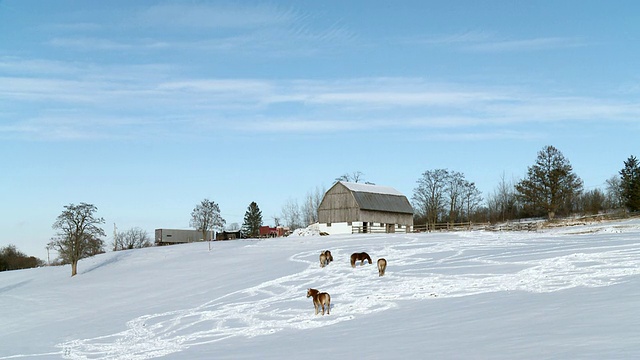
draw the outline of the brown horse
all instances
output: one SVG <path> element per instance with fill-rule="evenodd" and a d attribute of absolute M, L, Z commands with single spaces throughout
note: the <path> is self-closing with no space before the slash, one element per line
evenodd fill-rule
<path fill-rule="evenodd" d="M 319 257 L 320 263 L 320 267 L 324 267 L 330 263 L 333 259 L 331 252 L 328 250 L 326 250 L 321 253 Z"/>
<path fill-rule="evenodd" d="M 325 305 L 326 307 L 326 311 L 328 316 L 330 313 L 330 303 L 331 299 L 329 294 L 325 292 L 320 292 L 315 289 L 309 288 L 307 292 L 307 298 L 312 297 L 313 302 L 315 310 L 315 315 L 318 315 L 320 306 L 322 307 L 322 315 L 326 314 L 325 313 Z"/>
<path fill-rule="evenodd" d="M 387 263 L 386 259 L 382 258 L 380 258 L 379 260 L 378 258 L 377 264 L 379 272 L 379 276 L 384 276 L 387 265 Z"/>
<path fill-rule="evenodd" d="M 367 260 L 369 264 L 372 264 L 372 261 L 369 255 L 365 252 L 360 252 L 362 253 L 354 253 L 351 255 L 350 262 L 352 267 L 355 268 L 355 265 L 356 261 L 361 261 L 361 265 L 363 265 L 365 260 Z"/>

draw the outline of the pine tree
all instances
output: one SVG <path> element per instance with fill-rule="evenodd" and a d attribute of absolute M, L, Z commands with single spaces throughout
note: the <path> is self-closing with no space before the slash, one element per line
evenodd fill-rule
<path fill-rule="evenodd" d="M 564 207 L 571 203 L 577 196 L 581 194 L 583 187 L 583 182 L 573 171 L 572 167 L 569 162 L 562 154 L 559 150 L 552 146 L 546 146 L 539 153 L 535 164 L 528 168 L 527 178 L 519 182 L 515 187 L 519 197 L 525 205 L 531 210 L 533 215 L 545 213 L 549 219 L 553 219 L 556 213 Z"/>
<path fill-rule="evenodd" d="M 635 156 L 630 156 L 627 161 L 624 162 L 625 167 L 620 171 L 621 179 L 622 197 L 623 197 L 625 206 L 632 212 L 640 210 L 640 164 Z"/>
<path fill-rule="evenodd" d="M 257 202 L 252 202 L 249 206 L 245 214 L 244 218 L 244 222 L 242 228 L 243 233 L 250 237 L 259 237 L 259 230 L 263 223 L 261 211 L 256 203 Z"/>

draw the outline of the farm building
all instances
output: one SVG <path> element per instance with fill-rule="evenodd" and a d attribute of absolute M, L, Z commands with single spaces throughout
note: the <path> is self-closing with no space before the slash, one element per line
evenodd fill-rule
<path fill-rule="evenodd" d="M 155 229 L 155 241 L 156 245 L 165 245 L 183 243 L 188 243 L 198 241 L 203 241 L 202 232 L 197 230 L 169 229 Z M 207 235 L 207 240 L 213 238 L 213 234 L 211 233 Z"/>
<path fill-rule="evenodd" d="M 391 233 L 398 232 L 411 232 L 413 224 L 413 209 L 408 200 L 403 194 L 391 187 L 339 181 L 326 192 L 318 208 L 318 230 L 331 234 L 338 234 L 362 232 L 366 233 L 377 232 Z"/>
<path fill-rule="evenodd" d="M 260 226 L 259 229 L 259 237 L 263 238 L 264 237 L 280 237 L 288 235 L 289 229 L 288 227 L 278 226 L 274 227 L 266 226 Z"/>
<path fill-rule="evenodd" d="M 240 230 L 236 230 L 238 231 L 226 231 L 218 232 L 216 235 L 216 240 L 234 240 L 243 238 L 243 236 Z"/>

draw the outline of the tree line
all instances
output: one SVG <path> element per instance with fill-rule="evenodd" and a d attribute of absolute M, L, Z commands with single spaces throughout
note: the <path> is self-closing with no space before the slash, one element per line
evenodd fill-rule
<path fill-rule="evenodd" d="M 3 271 L 15 270 L 31 268 L 42 266 L 45 265 L 43 261 L 33 256 L 29 256 L 25 254 L 18 250 L 15 245 L 8 245 L 0 249 L 0 272 Z"/>
<path fill-rule="evenodd" d="M 526 176 L 518 181 L 507 181 L 503 176 L 499 184 L 484 202 L 474 184 L 466 180 L 463 174 L 442 169 L 426 171 L 419 180 L 412 198 L 415 211 L 415 223 L 432 226 L 437 223 L 474 222 L 498 222 L 526 218 L 546 218 L 552 220 L 558 216 L 567 216 L 575 214 L 591 215 L 607 211 L 623 209 L 632 212 L 640 211 L 640 165 L 634 156 L 628 157 L 619 173 L 606 181 L 606 189 L 602 190 L 597 188 L 585 191 L 583 181 L 575 173 L 569 161 L 559 150 L 552 146 L 545 146 L 538 154 L 534 164 L 528 167 Z"/>

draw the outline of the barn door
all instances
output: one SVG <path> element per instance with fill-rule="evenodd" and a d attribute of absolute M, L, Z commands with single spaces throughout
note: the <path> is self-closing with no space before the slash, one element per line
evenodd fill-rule
<path fill-rule="evenodd" d="M 386 233 L 395 233 L 395 224 L 386 224 Z"/>

